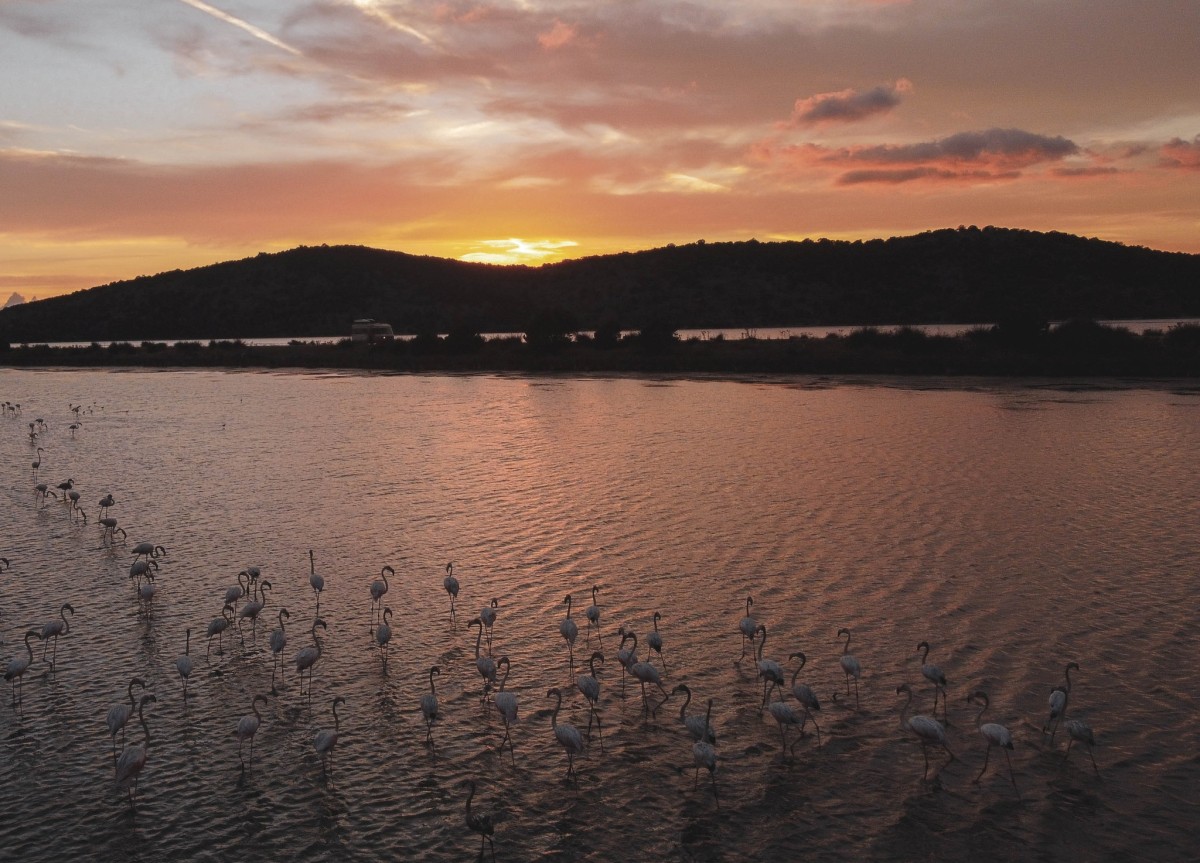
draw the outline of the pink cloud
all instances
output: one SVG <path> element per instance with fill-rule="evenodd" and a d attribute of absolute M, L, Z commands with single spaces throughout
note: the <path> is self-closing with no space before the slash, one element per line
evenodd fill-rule
<path fill-rule="evenodd" d="M 1167 166 L 1189 170 L 1200 170 L 1200 135 L 1198 135 L 1190 142 L 1180 138 L 1173 139 L 1163 146 L 1160 151 L 1164 162 Z"/>
<path fill-rule="evenodd" d="M 578 29 L 559 20 L 556 20 L 553 26 L 548 31 L 538 34 L 537 39 L 540 45 L 547 50 L 552 50 L 560 48 L 574 41 L 578 34 Z"/>
<path fill-rule="evenodd" d="M 887 112 L 899 105 L 902 95 L 912 91 L 911 82 L 902 78 L 892 84 L 880 85 L 863 92 L 852 89 L 819 94 L 795 102 L 791 119 L 787 125 L 794 127 L 859 121 L 874 115 Z"/>

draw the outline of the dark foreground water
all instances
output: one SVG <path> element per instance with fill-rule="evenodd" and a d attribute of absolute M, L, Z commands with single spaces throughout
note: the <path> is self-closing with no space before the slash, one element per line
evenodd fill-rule
<path fill-rule="evenodd" d="M 22 636 L 70 602 L 76 610 L 51 674 L 38 642 L 19 707 L 0 697 L 0 859 L 265 860 L 472 859 L 480 842 L 463 826 L 464 778 L 477 780 L 476 806 L 495 816 L 497 860 L 1012 860 L 1193 860 L 1200 833 L 1197 573 L 1200 569 L 1200 388 L 946 381 L 686 380 L 194 372 L 0 371 L 0 400 L 23 404 L 0 423 L 0 596 L 0 663 L 25 654 Z M 719 758 L 715 784 L 693 791 L 691 742 L 678 720 L 679 697 L 649 717 L 615 660 L 619 624 L 637 631 L 642 658 L 653 611 L 661 611 L 667 689 L 685 681 L 695 693 L 691 713 L 713 698 Z M 809 657 L 801 678 L 820 694 L 821 746 L 809 735 L 785 759 L 750 658 L 737 664 L 746 595 L 769 633 L 764 653 L 792 670 L 797 649 Z M 570 591 L 579 623 L 575 675 L 582 671 L 591 585 L 600 587 L 604 752 L 595 736 L 572 781 L 550 727 L 548 688 L 571 687 L 558 721 L 588 724 L 559 628 Z M 949 679 L 950 765 L 936 753 L 926 782 L 920 745 L 900 725 L 899 683 L 913 683 L 922 713 L 932 708 L 915 645 L 925 639 Z M 116 781 L 105 715 L 139 675 L 158 699 L 145 711 L 152 736 L 134 810 Z M 500 601 L 492 652 L 509 656 L 521 720 L 512 729 L 515 757 L 497 752 L 504 726 L 496 710 L 480 708 L 474 634 L 464 624 L 495 596 Z M 204 633 L 239 571 L 254 564 L 273 585 L 261 621 L 206 662 Z M 320 614 L 329 623 L 309 698 L 290 669 L 272 696 L 268 633 L 289 609 L 287 659 L 307 643 L 316 600 L 309 584 L 309 548 L 325 581 Z M 1077 661 L 1070 713 L 1095 729 L 1098 779 L 1084 750 L 1040 735 L 1048 695 L 1067 661 Z M 991 695 L 991 718 L 1013 730 L 1017 796 L 998 752 L 978 785 L 985 749 L 965 696 L 980 687 Z M 385 598 L 395 631 L 386 668 L 370 637 L 370 585 L 385 564 L 396 569 Z M 127 573 L 137 541 L 165 545 L 154 598 L 142 604 Z M 53 499 L 41 507 L 30 467 L 42 445 L 41 482 L 75 479 L 88 524 Z M 860 710 L 845 698 L 836 630 L 847 625 L 863 669 Z M 269 694 L 250 766 L 240 767 L 235 729 L 257 693 Z M 336 695 L 346 698 L 330 773 L 312 745 Z M 418 703 L 436 663 L 441 713 L 428 748 Z M 103 539 L 96 504 L 110 491 L 127 544 Z M 186 703 L 174 667 L 189 627 L 195 669 Z M 462 585 L 456 627 L 441 583 L 450 560 Z M 31 444 L 28 424 L 41 417 L 50 426 Z M 75 434 L 70 404 L 84 405 Z M 127 742 L 143 740 L 135 718 Z"/>

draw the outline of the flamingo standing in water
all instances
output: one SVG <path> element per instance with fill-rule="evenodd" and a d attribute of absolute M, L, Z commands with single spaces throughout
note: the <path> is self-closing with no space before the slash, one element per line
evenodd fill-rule
<path fill-rule="evenodd" d="M 1095 760 L 1093 750 L 1095 743 L 1094 735 L 1091 727 L 1081 720 L 1068 720 L 1067 725 L 1067 731 L 1070 738 L 1064 757 L 1064 763 L 1069 756 L 1071 745 L 1075 742 L 1080 742 L 1086 746 L 1093 765 L 1096 776 L 1099 776 L 1098 767 Z"/>
<path fill-rule="evenodd" d="M 694 792 L 698 786 L 698 771 L 702 766 L 709 771 L 715 801 L 719 808 L 719 799 L 717 795 L 717 788 L 715 782 L 715 772 L 717 757 L 713 743 L 705 739 L 699 739 L 694 741 L 692 749 L 693 755 L 693 762 L 696 768 L 693 788 Z M 709 728 L 709 720 L 713 704 L 713 700 L 709 698 L 706 715 L 701 721 Z"/>
<path fill-rule="evenodd" d="M 812 713 L 820 711 L 821 707 L 817 696 L 810 686 L 797 682 L 797 676 L 806 664 L 806 655 L 802 652 L 796 652 L 789 655 L 789 659 L 800 658 L 800 665 L 793 673 L 791 681 L 792 694 L 804 708 L 805 712 L 799 733 L 803 734 L 804 728 L 808 720 L 812 720 L 817 731 L 817 742 L 820 747 L 820 730 L 816 718 Z"/>
<path fill-rule="evenodd" d="M 739 662 L 744 658 L 748 644 L 750 646 L 752 655 L 754 651 L 753 647 L 757 632 L 758 626 L 756 619 L 752 616 L 751 611 L 753 604 L 753 597 L 747 596 L 745 604 L 745 615 L 739 622 L 738 627 L 742 637 L 742 652 L 739 658 Z"/>
<path fill-rule="evenodd" d="M 339 705 L 347 702 L 343 696 L 338 696 L 333 699 L 331 710 L 334 718 L 334 729 L 320 729 L 314 737 L 314 748 L 321 758 L 324 772 L 328 761 L 328 770 L 332 777 L 332 759 L 334 750 L 338 741 L 340 722 L 337 709 Z"/>
<path fill-rule="evenodd" d="M 1072 685 L 1070 677 L 1071 670 L 1079 670 L 1079 664 L 1070 661 L 1065 667 L 1065 686 L 1055 686 L 1051 691 L 1049 699 L 1049 716 L 1042 730 L 1043 736 L 1049 729 L 1051 736 L 1051 745 L 1062 718 L 1067 708 Z"/>
<path fill-rule="evenodd" d="M 455 604 L 460 588 L 459 582 L 453 574 L 453 562 L 447 562 L 445 569 L 446 575 L 443 581 L 443 586 L 450 598 L 450 613 L 452 625 L 455 623 Z"/>
<path fill-rule="evenodd" d="M 47 651 L 47 640 L 53 638 L 54 650 L 50 662 L 51 671 L 55 669 L 57 642 L 60 635 L 67 635 L 69 631 L 69 622 L 66 616 L 66 612 L 75 613 L 72 604 L 64 603 L 60 608 L 60 620 L 47 622 L 40 629 L 40 637 L 43 642 L 43 662 Z"/>
<path fill-rule="evenodd" d="M 687 695 L 680 709 L 680 721 L 694 741 L 704 741 L 712 745 L 716 744 L 715 730 L 709 722 L 709 716 L 711 712 L 711 698 L 709 714 L 703 717 L 699 715 L 687 715 L 686 711 L 692 697 L 691 689 L 686 684 L 680 683 L 673 689 L 672 694 L 682 691 Z"/>
<path fill-rule="evenodd" d="M 145 689 L 145 683 L 140 677 L 133 677 L 127 687 L 128 704 L 120 703 L 110 707 L 106 717 L 106 723 L 112 738 L 113 754 L 114 760 L 117 756 L 116 743 L 116 733 L 121 731 L 124 744 L 124 729 L 137 706 L 132 690 L 135 685 Z"/>
<path fill-rule="evenodd" d="M 124 784 L 128 786 L 129 802 L 133 807 L 138 779 L 148 759 L 148 749 L 150 741 L 150 732 L 144 713 L 145 706 L 157 700 L 154 694 L 145 694 L 141 697 L 138 709 L 139 720 L 144 730 L 144 738 L 142 743 L 126 747 L 121 753 L 116 764 L 115 775 L 118 786 Z"/>
<path fill-rule="evenodd" d="M 223 655 L 223 633 L 233 621 L 233 605 L 227 602 L 223 607 L 221 616 L 213 619 L 208 625 L 206 632 L 207 645 L 206 654 L 206 662 L 211 654 L 211 638 L 215 635 L 219 638 L 217 656 Z"/>
<path fill-rule="evenodd" d="M 583 753 L 585 748 L 583 737 L 572 724 L 557 724 L 557 717 L 561 707 L 562 697 L 560 689 L 554 688 L 547 692 L 547 697 L 556 697 L 556 703 L 551 716 L 551 727 L 557 741 L 564 750 L 568 757 L 568 765 L 567 778 L 570 779 L 574 773 L 573 762 L 574 757 Z"/>
<path fill-rule="evenodd" d="M 482 619 L 475 618 L 468 622 L 468 631 L 473 626 L 480 626 L 475 651 L 475 659 L 478 671 L 483 679 L 483 688 L 481 698 L 481 703 L 485 703 L 490 692 L 491 684 L 496 683 L 497 663 L 490 656 L 481 656 L 481 646 L 483 630 Z"/>
<path fill-rule="evenodd" d="M 622 697 L 624 697 L 626 672 L 630 671 L 633 665 L 637 663 L 637 635 L 632 631 L 628 631 L 619 626 L 618 633 L 621 639 L 617 653 L 617 658 L 622 667 Z M 627 640 L 633 640 L 633 647 L 625 650 L 624 645 Z"/>
<path fill-rule="evenodd" d="M 498 669 L 501 664 L 505 667 L 505 671 L 494 699 L 494 706 L 501 715 L 505 726 L 505 734 L 500 744 L 499 751 L 502 757 L 504 742 L 507 740 L 515 768 L 515 753 L 510 734 L 510 726 L 518 722 L 518 703 L 517 696 L 513 693 L 504 689 L 510 670 L 510 663 L 507 656 L 501 656 L 496 663 Z"/>
<path fill-rule="evenodd" d="M 493 598 L 488 606 L 482 607 L 479 617 L 486 632 L 489 656 L 492 651 L 492 639 L 493 627 L 497 618 L 499 602 L 497 598 Z"/>
<path fill-rule="evenodd" d="M 596 630 L 598 639 L 602 648 L 602 635 L 600 625 L 600 620 L 601 612 L 597 598 L 598 586 L 594 585 L 592 588 L 592 604 L 586 609 L 585 614 L 588 621 L 587 638 L 587 644 L 590 644 L 590 636 L 593 625 Z"/>
<path fill-rule="evenodd" d="M 568 645 L 569 651 L 569 659 L 571 667 L 573 668 L 573 645 L 577 637 L 578 628 L 571 616 L 572 600 L 572 596 L 569 594 L 565 597 L 564 602 L 567 606 L 567 613 L 565 618 L 560 624 L 559 630 L 561 635 L 565 640 Z"/>
<path fill-rule="evenodd" d="M 376 611 L 383 596 L 389 591 L 388 574 L 395 575 L 394 569 L 389 565 L 384 565 L 381 569 L 380 579 L 374 580 L 370 586 L 371 606 L 371 620 L 373 626 L 374 624 Z"/>
<path fill-rule="evenodd" d="M 388 656 L 388 648 L 392 633 L 390 622 L 392 611 L 389 607 L 385 607 L 383 613 L 383 620 L 376 629 L 375 634 L 375 641 L 379 649 L 384 666 L 386 667 Z"/>
<path fill-rule="evenodd" d="M 177 658 L 175 662 L 176 668 L 183 684 L 183 695 L 186 700 L 187 697 L 187 688 L 189 679 L 193 669 L 193 663 L 190 657 L 190 635 L 191 629 L 186 629 L 185 642 L 185 654 Z"/>
<path fill-rule="evenodd" d="M 653 617 L 653 630 L 647 637 L 648 650 L 657 652 L 663 667 L 664 674 L 667 670 L 667 666 L 665 660 L 662 655 L 663 640 L 658 628 L 658 622 L 661 618 L 661 612 L 655 611 Z"/>
<path fill-rule="evenodd" d="M 286 646 L 287 638 L 285 627 L 285 619 L 290 618 L 290 612 L 285 608 L 281 608 L 277 616 L 279 628 L 271 632 L 268 643 L 273 656 L 272 681 L 272 694 L 276 694 L 275 681 L 276 668 L 282 666 L 282 653 Z"/>
<path fill-rule="evenodd" d="M 270 581 L 264 579 L 261 583 L 255 585 L 255 598 L 245 604 L 239 612 L 238 617 L 238 625 L 239 637 L 245 645 L 241 627 L 243 619 L 249 619 L 252 623 L 252 640 L 255 636 L 257 619 L 265 607 L 266 597 L 266 591 L 273 589 Z"/>
<path fill-rule="evenodd" d="M 420 709 L 427 726 L 426 744 L 433 745 L 431 731 L 433 722 L 438 718 L 439 706 L 434 683 L 434 675 L 440 674 L 440 667 L 432 666 L 429 671 L 429 678 L 430 692 L 422 695 L 420 701 Z"/>
<path fill-rule="evenodd" d="M 908 719 L 907 714 L 913 699 L 913 691 L 908 683 L 904 683 L 897 687 L 896 694 L 907 693 L 907 700 L 901 712 L 901 727 L 915 735 L 921 743 L 925 762 L 925 769 L 923 775 L 923 780 L 927 778 L 929 766 L 928 753 L 928 746 L 933 745 L 941 746 L 949 756 L 947 763 L 956 759 L 949 747 L 944 725 L 932 717 L 918 714 Z"/>
<path fill-rule="evenodd" d="M 767 705 L 770 691 L 782 688 L 785 682 L 783 670 L 779 663 L 773 660 L 764 660 L 762 656 L 767 638 L 767 629 L 765 624 L 760 624 L 755 631 L 761 635 L 756 655 L 757 661 L 758 675 L 764 682 L 764 695 L 760 711 Z"/>
<path fill-rule="evenodd" d="M 993 746 L 1000 747 L 1004 752 L 1010 771 L 1010 776 L 1014 789 L 1017 789 L 1010 758 L 1008 752 L 1013 749 L 1013 737 L 1009 729 L 999 723 L 982 723 L 983 713 L 989 708 L 989 699 L 985 691 L 979 690 L 967 696 L 967 703 L 981 702 L 981 706 L 976 718 L 978 730 L 988 744 L 985 754 L 985 762 L 974 782 L 978 783 L 985 773 Z"/>
<path fill-rule="evenodd" d="M 927 641 L 921 641 L 917 647 L 918 652 L 923 650 L 921 674 L 935 686 L 935 695 L 932 715 L 936 716 L 936 708 L 939 692 L 944 696 L 947 680 L 941 668 L 937 665 L 926 663 L 930 647 Z M 946 717 L 946 706 L 943 699 L 943 712 Z"/>
<path fill-rule="evenodd" d="M 244 770 L 246 765 L 242 755 L 244 742 L 248 739 L 250 743 L 250 762 L 252 767 L 254 739 L 261 723 L 262 719 L 257 707 L 257 703 L 261 700 L 264 706 L 269 702 L 264 694 L 256 694 L 252 701 L 252 715 L 245 715 L 239 720 L 236 730 L 236 735 L 239 741 L 239 760 Z"/>
<path fill-rule="evenodd" d="M 860 706 L 858 688 L 858 681 L 862 672 L 861 665 L 856 657 L 848 652 L 852 632 L 844 627 L 838 630 L 838 637 L 845 635 L 846 640 L 840 660 L 840 664 L 846 679 L 847 697 L 850 693 L 850 679 L 853 678 L 857 710 Z"/>
<path fill-rule="evenodd" d="M 310 549 L 309 553 L 310 559 L 310 576 L 309 581 L 317 600 L 316 606 L 315 617 L 319 617 L 319 610 L 320 596 L 325 584 L 324 578 L 315 571 L 315 563 L 314 552 Z"/>
<path fill-rule="evenodd" d="M 599 734 L 601 750 L 603 753 L 603 737 L 597 705 L 600 697 L 600 686 L 595 665 L 596 661 L 604 662 L 604 655 L 599 651 L 594 651 L 589 659 L 590 675 L 580 675 L 577 679 L 577 687 L 589 703 L 589 721 L 587 731 L 587 736 L 590 741 L 590 730 L 594 720 Z"/>
<path fill-rule="evenodd" d="M 29 641 L 31 637 L 41 637 L 38 629 L 29 629 L 24 636 L 24 642 L 27 652 L 27 657 L 15 657 L 9 661 L 4 677 L 6 681 L 11 681 L 13 686 L 13 696 L 12 705 L 15 706 L 19 703 L 18 698 L 18 689 L 19 685 L 23 697 L 23 677 L 33 661 L 32 647 Z"/>
<path fill-rule="evenodd" d="M 44 449 L 41 447 L 37 447 L 37 458 L 32 463 L 33 477 L 36 481 L 38 477 L 38 472 L 41 465 Z"/>
<path fill-rule="evenodd" d="M 644 710 L 656 715 L 657 711 L 669 697 L 662 683 L 659 671 L 647 661 L 633 663 L 629 670 L 639 681 L 641 685 Z M 646 683 L 651 683 L 659 688 L 664 698 L 654 708 L 650 709 L 646 688 Z"/>
<path fill-rule="evenodd" d="M 309 676 L 309 695 L 311 698 L 312 676 L 315 665 L 320 660 L 322 653 L 322 644 L 317 632 L 317 626 L 327 630 L 327 624 L 322 618 L 315 618 L 311 631 L 314 644 L 303 648 L 295 654 L 293 659 L 300 682 L 301 695 L 304 695 L 304 672 L 307 671 Z"/>
<path fill-rule="evenodd" d="M 475 780 L 467 779 L 462 782 L 469 789 L 465 809 L 465 823 L 469 830 L 480 835 L 481 839 L 480 851 L 477 860 L 482 861 L 485 841 L 491 849 L 491 856 L 493 863 L 495 863 L 495 855 L 492 837 L 494 833 L 494 824 L 489 813 L 472 813 L 471 802 L 476 790 Z"/>

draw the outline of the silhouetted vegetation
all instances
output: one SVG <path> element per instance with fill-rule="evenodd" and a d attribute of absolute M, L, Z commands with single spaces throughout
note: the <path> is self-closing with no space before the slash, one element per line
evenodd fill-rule
<path fill-rule="evenodd" d="M 1004 326 L 981 327 L 959 336 L 930 335 L 913 327 L 889 331 L 865 327 L 843 336 L 795 337 L 788 339 L 678 339 L 666 325 L 655 331 L 629 334 L 603 346 L 591 337 L 568 338 L 557 326 L 547 328 L 549 342 L 518 337 L 484 339 L 468 327 L 444 338 L 428 334 L 413 339 L 367 345 L 344 339 L 332 344 L 295 340 L 285 346 L 252 346 L 240 341 L 185 342 L 172 346 L 156 343 L 58 348 L 42 344 L 11 346 L 2 359 L 9 366 L 171 366 L 353 368 L 401 371 L 485 371 L 721 374 L 740 373 L 1200 377 L 1200 326 L 1182 326 L 1140 334 L 1076 318 L 1054 328 L 1020 331 L 1019 338 Z"/>
<path fill-rule="evenodd" d="M 470 331 L 524 333 L 531 344 L 548 353 L 563 349 L 573 331 L 595 331 L 594 347 L 613 348 L 617 322 L 659 335 L 682 329 L 938 323 L 998 324 L 1011 345 L 1036 344 L 1049 320 L 1200 317 L 1200 256 L 1161 252 L 1063 234 L 972 227 L 869 242 L 701 243 L 587 258 L 538 267 L 482 265 L 359 247 L 308 247 L 185 271 L 172 271 L 0 310 L 0 342 L 178 339 L 313 338 L 349 334 L 351 320 L 366 316 L 391 323 L 397 333 L 419 335 L 420 348 L 430 352 L 437 334 L 454 332 L 455 351 L 471 352 Z"/>

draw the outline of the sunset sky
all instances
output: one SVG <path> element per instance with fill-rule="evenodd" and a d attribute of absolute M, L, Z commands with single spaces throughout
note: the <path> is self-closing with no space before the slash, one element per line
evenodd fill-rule
<path fill-rule="evenodd" d="M 31 300 L 127 278 L 306 245 L 352 243 L 467 260 L 531 263 L 694 241 L 885 237 L 965 224 L 1057 230 L 1168 250 L 1200 252 L 1200 2 L 1189 0 L 692 0 L 387 2 L 383 0 L 0 0 L 0 304 L 14 291 Z"/>

